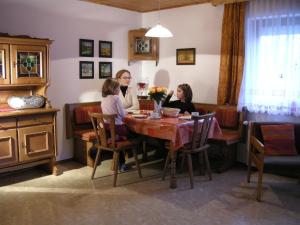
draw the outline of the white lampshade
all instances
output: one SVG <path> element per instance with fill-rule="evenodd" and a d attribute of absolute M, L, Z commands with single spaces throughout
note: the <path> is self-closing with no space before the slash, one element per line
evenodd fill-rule
<path fill-rule="evenodd" d="M 145 35 L 145 36 L 150 37 L 173 37 L 173 35 L 168 29 L 164 27 L 159 24 L 153 27 L 149 30 L 147 32 Z"/>

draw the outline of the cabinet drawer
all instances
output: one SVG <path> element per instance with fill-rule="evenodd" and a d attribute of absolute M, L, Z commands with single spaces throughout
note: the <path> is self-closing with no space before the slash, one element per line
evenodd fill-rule
<path fill-rule="evenodd" d="M 14 164 L 16 164 L 18 160 L 17 157 L 17 138 L 16 129 L 10 129 L 6 130 L 0 130 L 0 168 L 6 166 Z"/>
<path fill-rule="evenodd" d="M 3 119 L 0 119 L 0 130 L 5 130 L 13 128 L 16 128 L 16 119 L 14 118 L 7 118 Z"/>
<path fill-rule="evenodd" d="M 19 145 L 19 160 L 22 161 L 44 158 L 53 156 L 54 154 L 54 145 L 53 126 L 51 125 L 41 125 L 39 126 L 35 126 L 20 128 L 18 129 Z"/>
<path fill-rule="evenodd" d="M 38 115 L 32 116 L 20 117 L 18 121 L 18 127 L 30 126 L 39 125 L 43 125 L 53 123 L 53 115 L 51 114 L 47 114 L 43 115 Z"/>

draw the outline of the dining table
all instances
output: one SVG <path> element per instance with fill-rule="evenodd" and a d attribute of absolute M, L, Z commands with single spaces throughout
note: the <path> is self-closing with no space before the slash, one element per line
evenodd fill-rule
<path fill-rule="evenodd" d="M 169 141 L 169 148 L 171 159 L 171 169 L 170 188 L 177 188 L 176 171 L 176 163 L 177 151 L 186 144 L 192 141 L 193 127 L 194 121 L 188 118 L 188 116 L 168 117 L 161 116 L 160 118 L 151 118 L 148 113 L 144 112 L 140 114 L 127 114 L 124 119 L 124 123 L 128 126 L 129 129 L 138 134 L 144 135 Z M 214 137 L 222 134 L 222 132 L 220 127 L 216 119 L 214 118 L 211 126 L 209 131 L 208 138 Z"/>

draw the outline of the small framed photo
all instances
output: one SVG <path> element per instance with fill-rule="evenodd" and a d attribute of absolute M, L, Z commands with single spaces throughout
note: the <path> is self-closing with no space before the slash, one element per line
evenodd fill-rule
<path fill-rule="evenodd" d="M 94 40 L 84 39 L 80 39 L 79 42 L 79 53 L 80 57 L 94 57 Z"/>
<path fill-rule="evenodd" d="M 196 49 L 194 48 L 186 48 L 184 49 L 176 49 L 176 65 L 195 65 L 195 55 Z"/>
<path fill-rule="evenodd" d="M 108 41 L 99 41 L 99 57 L 110 58 L 112 58 L 112 42 Z"/>
<path fill-rule="evenodd" d="M 102 79 L 112 78 L 112 62 L 99 62 L 99 78 Z"/>
<path fill-rule="evenodd" d="M 94 62 L 92 61 L 80 61 L 80 79 L 93 79 L 94 77 Z"/>

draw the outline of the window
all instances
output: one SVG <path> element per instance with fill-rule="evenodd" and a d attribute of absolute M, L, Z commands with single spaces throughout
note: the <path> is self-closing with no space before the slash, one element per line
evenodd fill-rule
<path fill-rule="evenodd" d="M 249 3 L 246 15 L 245 54 L 245 65 L 242 86 L 240 93 L 239 107 L 246 106 L 252 112 L 287 115 L 300 115 L 300 3 L 295 0 L 279 0 L 277 1 L 267 0 L 265 1 L 254 1 Z"/>

